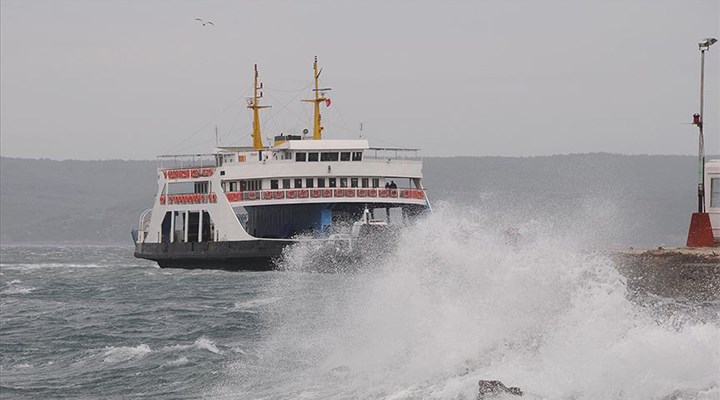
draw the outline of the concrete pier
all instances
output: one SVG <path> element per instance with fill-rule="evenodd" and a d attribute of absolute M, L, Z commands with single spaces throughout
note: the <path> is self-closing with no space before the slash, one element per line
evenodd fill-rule
<path fill-rule="evenodd" d="M 685 248 L 629 249 L 613 251 L 611 255 L 621 273 L 626 277 L 628 286 L 631 292 L 638 293 L 650 293 L 665 297 L 678 298 L 685 298 L 698 301 L 720 301 L 720 248 Z"/>

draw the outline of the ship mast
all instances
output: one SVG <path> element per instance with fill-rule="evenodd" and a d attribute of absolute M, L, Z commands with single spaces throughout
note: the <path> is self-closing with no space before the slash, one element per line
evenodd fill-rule
<path fill-rule="evenodd" d="M 259 105 L 259 99 L 263 97 L 261 92 L 257 92 L 264 87 L 263 86 L 262 82 L 258 83 L 258 77 L 259 77 L 257 65 L 255 63 L 254 86 L 253 98 L 248 100 L 248 108 L 253 110 L 253 131 L 252 135 L 253 139 L 253 148 L 257 150 L 264 148 L 261 135 L 259 113 L 259 109 L 264 108 L 268 108 L 271 106 L 263 106 Z"/>
<path fill-rule="evenodd" d="M 322 137 L 322 131 L 324 128 L 321 124 L 320 103 L 328 101 L 323 92 L 331 90 L 330 88 L 319 88 L 319 76 L 323 69 L 318 70 L 317 56 L 316 55 L 313 66 L 314 74 L 314 85 L 315 99 L 301 100 L 304 102 L 310 102 L 314 103 L 313 137 L 314 140 L 320 140 Z"/>

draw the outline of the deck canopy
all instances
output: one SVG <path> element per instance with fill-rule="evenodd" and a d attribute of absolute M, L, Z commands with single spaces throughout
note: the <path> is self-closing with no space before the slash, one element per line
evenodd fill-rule
<path fill-rule="evenodd" d="M 273 147 L 273 149 L 286 150 L 363 150 L 368 149 L 369 145 L 367 140 L 332 140 L 324 139 L 322 140 L 305 140 L 287 141 Z"/>

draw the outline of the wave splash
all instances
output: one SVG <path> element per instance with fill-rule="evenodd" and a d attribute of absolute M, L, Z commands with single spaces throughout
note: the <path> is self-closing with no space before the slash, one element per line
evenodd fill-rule
<path fill-rule="evenodd" d="M 314 265 L 302 265 L 308 251 L 300 246 L 288 251 L 283 262 L 287 271 L 276 276 L 273 289 L 278 300 L 267 315 L 269 332 L 254 357 L 242 357 L 229 368 L 226 382 L 218 389 L 217 397 L 232 397 L 244 392 L 254 397 L 371 398 L 475 398 L 479 379 L 498 379 L 511 386 L 520 386 L 529 398 L 580 399 L 666 398 L 670 396 L 702 399 L 720 396 L 720 326 L 718 321 L 665 324 L 629 300 L 625 280 L 604 255 L 583 251 L 583 236 L 534 222 L 519 226 L 520 244 L 509 244 L 503 227 L 490 225 L 480 212 L 446 206 L 404 231 L 396 249 L 379 249 L 365 271 L 352 274 L 316 274 Z"/>

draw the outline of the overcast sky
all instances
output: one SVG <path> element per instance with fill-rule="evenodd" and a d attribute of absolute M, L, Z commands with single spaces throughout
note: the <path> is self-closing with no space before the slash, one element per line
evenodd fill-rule
<path fill-rule="evenodd" d="M 298 101 L 310 95 L 313 55 L 320 57 L 322 85 L 331 87 L 332 106 L 323 110 L 327 138 L 356 138 L 360 133 L 374 144 L 422 148 L 425 156 L 478 155 L 540 155 L 595 152 L 635 154 L 697 154 L 697 130 L 689 123 L 699 108 L 700 38 L 720 36 L 720 0 L 692 1 L 353 1 L 0 1 L 0 152 L 2 156 L 62 159 L 150 159 L 159 154 L 212 152 L 217 125 L 221 145 L 250 145 L 250 114 L 244 104 L 252 86 L 253 64 L 258 63 L 269 110 L 262 111 L 263 136 L 300 132 L 310 125 L 310 105 Z M 706 143 L 708 153 L 720 153 L 720 44 L 716 44 L 706 56 Z M 213 21 L 214 26 L 203 26 L 195 17 Z"/>

